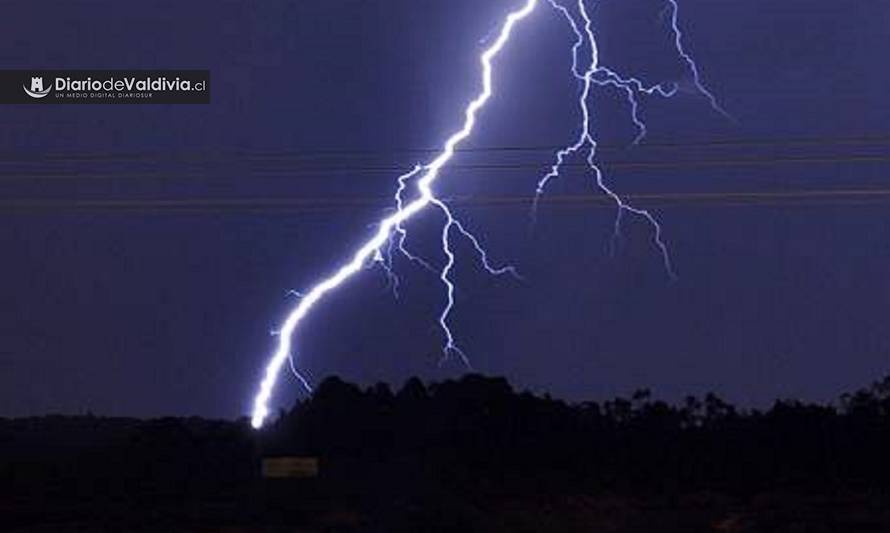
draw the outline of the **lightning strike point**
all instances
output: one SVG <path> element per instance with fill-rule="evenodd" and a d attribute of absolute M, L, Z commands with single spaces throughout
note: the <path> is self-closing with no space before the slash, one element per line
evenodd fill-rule
<path fill-rule="evenodd" d="M 493 91 L 492 74 L 492 62 L 509 40 L 516 24 L 528 16 L 537 5 L 537 0 L 526 0 L 524 6 L 508 14 L 497 38 L 480 56 L 480 64 L 482 68 L 482 91 L 465 108 L 463 127 L 446 141 L 442 150 L 434 160 L 419 171 L 423 175 L 417 180 L 416 187 L 419 197 L 406 204 L 397 201 L 398 210 L 378 223 L 376 233 L 354 253 L 353 258 L 333 274 L 316 285 L 304 296 L 284 321 L 276 350 L 268 363 L 255 398 L 251 424 L 255 428 L 261 427 L 269 413 L 268 403 L 282 366 L 292 353 L 293 335 L 297 327 L 309 312 L 322 297 L 362 270 L 363 265 L 392 238 L 393 232 L 399 230 L 405 222 L 437 200 L 432 188 L 442 169 L 452 158 L 458 146 L 471 135 L 475 127 L 478 113 L 491 97 Z M 447 325 L 448 314 L 453 306 L 453 284 L 448 291 L 448 305 L 439 320 L 446 326 L 447 337 L 446 348 L 463 354 L 455 345 Z M 443 281 L 449 286 L 448 275 L 453 265 L 453 254 L 445 247 L 449 260 L 442 272 Z M 446 225 L 443 235 L 447 238 L 450 226 Z"/>

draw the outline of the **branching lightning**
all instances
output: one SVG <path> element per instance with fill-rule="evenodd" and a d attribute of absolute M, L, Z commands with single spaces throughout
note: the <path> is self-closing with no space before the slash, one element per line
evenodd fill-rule
<path fill-rule="evenodd" d="M 530 14 L 538 4 L 537 0 L 527 0 L 522 8 L 508 15 L 497 39 L 480 57 L 483 90 L 466 108 L 463 128 L 454 134 L 447 140 L 441 153 L 428 165 L 424 167 L 416 185 L 419 197 L 406 204 L 400 205 L 396 212 L 381 221 L 375 234 L 355 252 L 351 260 L 334 273 L 307 292 L 286 319 L 278 335 L 278 347 L 268 364 L 255 399 L 251 423 L 254 428 L 260 428 L 269 412 L 268 403 L 282 366 L 292 354 L 292 337 L 298 325 L 321 298 L 360 271 L 370 258 L 380 255 L 383 247 L 395 232 L 400 240 L 400 248 L 404 243 L 403 224 L 430 205 L 438 206 L 445 213 L 448 220 L 443 231 L 443 244 L 448 260 L 441 272 L 441 278 L 447 289 L 448 302 L 440 317 L 440 322 L 446 334 L 445 354 L 456 353 L 465 358 L 455 342 L 447 322 L 449 314 L 454 304 L 454 286 L 449 277 L 455 259 L 450 247 L 449 239 L 455 220 L 443 203 L 435 197 L 432 188 L 442 169 L 452 158 L 458 145 L 470 136 L 475 126 L 477 114 L 492 95 L 492 61 L 507 43 L 516 24 Z M 407 176 L 400 183 L 407 181 Z"/>
<path fill-rule="evenodd" d="M 650 93 L 656 91 L 665 96 L 673 94 L 658 88 L 645 88 L 639 80 L 632 78 L 623 78 L 608 68 L 600 66 L 598 46 L 592 28 L 592 20 L 589 16 L 583 0 L 578 0 L 578 12 L 583 21 L 583 33 L 575 19 L 569 10 L 554 0 L 548 0 L 553 7 L 562 13 L 569 23 L 577 38 L 572 50 L 573 58 L 572 70 L 574 75 L 582 80 L 582 89 L 579 101 L 582 119 L 580 135 L 575 143 L 557 152 L 556 161 L 549 172 L 538 182 L 533 210 L 533 216 L 539 200 L 551 180 L 559 177 L 561 168 L 566 158 L 585 148 L 588 150 L 586 160 L 595 178 L 596 186 L 614 201 L 618 209 L 614 223 L 613 243 L 619 239 L 621 228 L 622 216 L 625 211 L 642 217 L 653 227 L 653 240 L 662 255 L 664 266 L 671 279 L 676 278 L 667 246 L 662 238 L 662 228 L 653 215 L 647 210 L 635 207 L 625 202 L 606 182 L 602 172 L 596 162 L 597 143 L 591 130 L 591 115 L 588 103 L 592 85 L 613 86 L 623 89 L 631 104 L 632 118 L 639 131 L 637 142 L 646 134 L 645 124 L 637 117 L 638 105 L 634 90 Z M 591 60 L 589 66 L 583 74 L 579 76 L 578 69 L 578 55 L 585 42 L 589 45 Z"/>
<path fill-rule="evenodd" d="M 463 238 L 473 247 L 483 268 L 493 275 L 519 275 L 512 266 L 497 266 L 492 263 L 480 241 L 456 217 L 445 202 L 434 194 L 433 185 L 460 145 L 474 130 L 478 114 L 493 94 L 492 62 L 509 41 L 515 26 L 533 12 L 540 0 L 526 0 L 522 7 L 508 14 L 495 40 L 480 56 L 482 91 L 465 107 L 463 127 L 447 139 L 438 155 L 427 165 L 418 165 L 398 178 L 398 186 L 394 196 L 395 210 L 376 225 L 376 231 L 353 255 L 347 263 L 306 292 L 288 291 L 299 300 L 276 334 L 277 348 L 267 365 L 254 401 L 252 424 L 255 429 L 261 427 L 269 413 L 268 403 L 285 361 L 303 386 L 311 391 L 309 383 L 297 370 L 293 360 L 293 336 L 302 321 L 324 296 L 367 267 L 380 265 L 383 269 L 397 298 L 400 281 L 393 268 L 394 254 L 399 254 L 438 276 L 445 290 L 445 304 L 437 320 L 443 334 L 443 359 L 456 355 L 470 368 L 469 360 L 456 341 L 449 325 L 450 316 L 455 304 L 455 286 L 451 276 L 456 260 L 452 239 Z M 577 141 L 556 153 L 556 160 L 548 173 L 537 182 L 533 212 L 550 181 L 558 177 L 565 160 L 579 152 L 586 151 L 586 160 L 595 180 L 596 187 L 614 201 L 617 208 L 614 230 L 615 239 L 620 235 L 622 216 L 625 212 L 642 217 L 652 226 L 654 243 L 662 255 L 666 271 L 673 279 L 675 275 L 659 223 L 649 211 L 628 204 L 606 182 L 596 162 L 597 144 L 591 129 L 591 114 L 588 103 L 593 86 L 614 88 L 623 92 L 630 106 L 631 118 L 638 132 L 635 142 L 640 142 L 646 136 L 646 127 L 639 115 L 638 94 L 672 97 L 677 88 L 660 85 L 648 86 L 638 79 L 624 76 L 600 64 L 598 47 L 584 0 L 577 0 L 578 22 L 570 10 L 553 0 L 545 0 L 568 21 L 577 39 L 572 49 L 572 73 L 581 83 L 579 106 L 581 114 L 581 130 Z M 444 265 L 438 269 L 431 263 L 408 250 L 405 223 L 432 205 L 444 218 L 441 233 L 441 248 L 445 257 Z M 709 100 L 715 110 L 728 116 L 701 82 L 697 66 L 683 47 L 676 0 L 665 0 L 669 3 L 672 28 L 677 51 L 689 69 L 698 91 Z M 584 47 L 589 48 L 591 62 L 584 72 L 579 71 L 579 54 Z M 409 201 L 404 197 L 413 184 L 417 196 Z"/>
<path fill-rule="evenodd" d="M 613 200 L 617 207 L 613 236 L 613 246 L 620 238 L 622 218 L 625 212 L 640 216 L 652 227 L 654 243 L 662 256 L 665 270 L 672 281 L 676 276 L 667 246 L 662 237 L 663 230 L 657 219 L 647 210 L 636 207 L 626 202 L 606 183 L 602 171 L 596 163 L 597 143 L 591 130 L 591 115 L 588 102 L 593 84 L 600 87 L 613 87 L 623 92 L 630 107 L 631 118 L 638 132 L 633 142 L 638 145 L 647 135 L 647 127 L 640 117 L 638 94 L 657 95 L 667 98 L 674 96 L 678 90 L 676 86 L 671 87 L 660 84 L 648 86 L 637 78 L 624 76 L 600 63 L 598 44 L 592 28 L 593 24 L 583 0 L 577 0 L 577 8 L 580 24 L 570 10 L 555 0 L 548 0 L 549 4 L 565 17 L 576 37 L 572 50 L 572 74 L 581 81 L 582 88 L 579 98 L 579 106 L 581 113 L 581 125 L 579 137 L 574 143 L 558 151 L 549 172 L 538 181 L 532 208 L 533 221 L 536 216 L 538 203 L 550 181 L 558 177 L 566 159 L 583 149 L 587 150 L 586 161 L 595 178 L 596 187 Z M 702 83 L 697 65 L 683 47 L 682 36 L 678 21 L 678 5 L 676 0 L 666 0 L 669 4 L 671 25 L 677 52 L 691 73 L 696 88 L 707 99 L 714 110 L 731 119 L 727 112 L 718 104 L 715 97 Z M 584 73 L 579 73 L 579 53 L 586 43 L 592 60 Z"/>
<path fill-rule="evenodd" d="M 721 114 L 726 118 L 734 122 L 735 120 L 717 101 L 716 97 L 702 82 L 697 64 L 692 57 L 685 49 L 683 43 L 683 36 L 678 19 L 679 17 L 679 8 L 677 0 L 666 0 L 670 6 L 670 14 L 671 23 L 676 49 L 690 71 L 693 77 L 693 81 L 696 88 L 701 94 L 707 98 L 712 108 Z"/>

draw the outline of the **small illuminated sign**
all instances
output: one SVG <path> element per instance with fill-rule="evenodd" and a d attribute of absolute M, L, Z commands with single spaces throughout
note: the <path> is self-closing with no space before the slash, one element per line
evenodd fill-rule
<path fill-rule="evenodd" d="M 289 457 L 273 457 L 263 458 L 262 463 L 262 477 L 267 479 L 278 478 L 314 478 L 318 476 L 319 468 L 318 457 L 301 457 L 291 456 Z"/>

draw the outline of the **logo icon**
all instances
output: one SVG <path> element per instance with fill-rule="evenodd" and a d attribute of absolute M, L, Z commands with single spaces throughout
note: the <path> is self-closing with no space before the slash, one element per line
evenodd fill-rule
<path fill-rule="evenodd" d="M 45 89 L 43 87 L 43 77 L 31 77 L 31 86 L 30 91 L 24 84 L 23 87 L 24 91 L 31 97 L 37 99 L 42 98 L 48 95 L 51 89 L 49 87 Z"/>

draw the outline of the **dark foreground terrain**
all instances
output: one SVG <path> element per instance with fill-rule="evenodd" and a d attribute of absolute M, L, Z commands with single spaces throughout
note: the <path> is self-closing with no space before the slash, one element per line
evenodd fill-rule
<path fill-rule="evenodd" d="M 890 379 L 844 397 L 833 407 L 779 401 L 768 412 L 738 411 L 712 394 L 674 407 L 651 399 L 645 390 L 628 399 L 574 405 L 513 391 L 504 380 L 473 376 L 427 386 L 413 379 L 395 394 L 383 384 L 364 391 L 334 378 L 322 383 L 311 400 L 299 404 L 261 432 L 251 430 L 246 420 L 232 422 L 174 418 L 147 420 L 55 416 L 0 421 L 0 529 L 11 531 L 174 531 L 565 532 L 890 532 Z M 262 479 L 262 457 L 307 456 L 319 458 L 320 474 L 314 479 Z"/>

